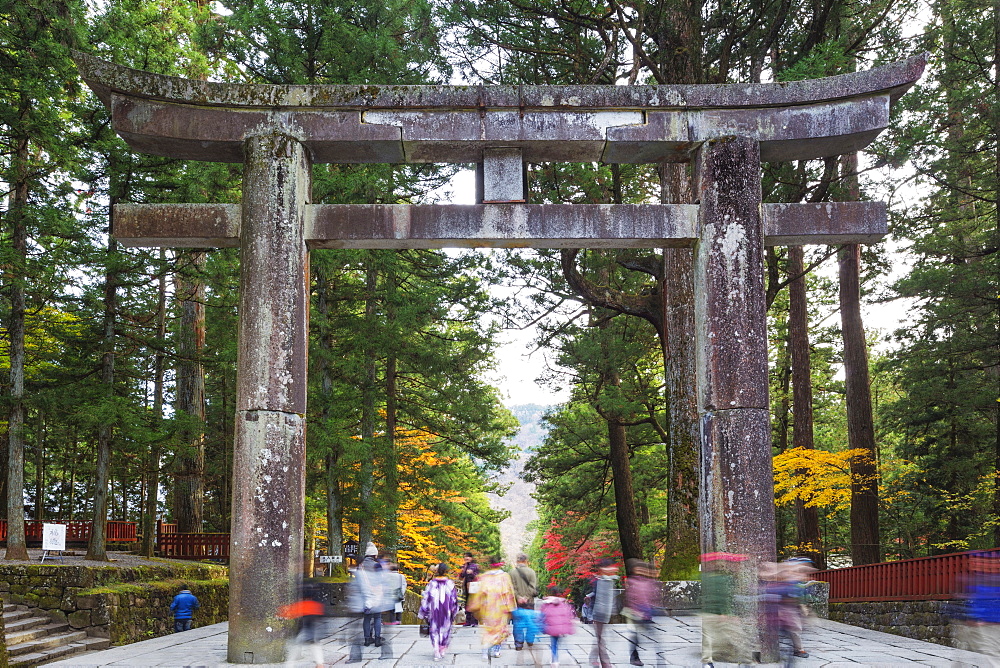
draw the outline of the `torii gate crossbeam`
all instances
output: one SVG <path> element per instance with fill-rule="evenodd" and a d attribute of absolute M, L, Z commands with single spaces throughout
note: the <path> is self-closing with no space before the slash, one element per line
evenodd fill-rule
<path fill-rule="evenodd" d="M 764 244 L 869 243 L 886 234 L 885 206 L 877 203 L 771 204 L 761 203 L 760 162 L 823 158 L 862 149 L 888 125 L 890 105 L 922 75 L 926 55 L 865 72 L 782 84 L 652 86 L 270 86 L 193 81 L 133 70 L 76 53 L 81 75 L 111 110 L 113 128 L 136 151 L 187 159 L 244 163 L 242 205 L 116 205 L 114 234 L 125 244 L 176 247 L 238 246 L 242 255 L 236 433 L 231 558 L 229 662 L 264 663 L 283 661 L 287 626 L 275 612 L 291 600 L 300 571 L 303 530 L 309 248 L 506 247 L 691 247 L 694 259 L 697 398 L 702 447 L 700 516 L 703 549 L 749 555 L 737 574 L 737 599 L 747 638 L 759 637 L 755 598 L 757 563 L 774 558 L 773 483 L 771 474 L 765 309 L 762 263 Z M 535 161 L 630 163 L 693 162 L 696 205 L 533 205 L 525 203 L 523 165 Z M 310 172 L 313 162 L 365 163 L 446 162 L 479 164 L 481 202 L 473 206 L 313 205 Z"/>

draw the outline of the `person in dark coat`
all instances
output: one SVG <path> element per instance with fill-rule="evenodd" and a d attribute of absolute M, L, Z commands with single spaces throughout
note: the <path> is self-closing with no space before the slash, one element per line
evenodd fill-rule
<path fill-rule="evenodd" d="M 190 630 L 192 627 L 193 612 L 201 606 L 198 600 L 188 589 L 182 589 L 174 598 L 170 606 L 172 612 L 174 617 L 174 632 L 180 632 Z"/>
<path fill-rule="evenodd" d="M 465 620 L 463 626 L 469 627 L 474 626 L 478 626 L 478 621 L 474 613 L 468 609 L 468 604 L 470 599 L 472 583 L 477 582 L 480 571 L 479 565 L 475 561 L 471 552 L 466 552 L 464 556 L 465 562 L 462 567 L 459 574 L 462 582 L 465 605 Z"/>

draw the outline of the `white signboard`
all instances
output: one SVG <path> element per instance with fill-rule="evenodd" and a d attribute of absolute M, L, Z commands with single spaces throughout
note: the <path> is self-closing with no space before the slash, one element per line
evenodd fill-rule
<path fill-rule="evenodd" d="M 42 549 L 46 551 L 64 551 L 66 540 L 66 525 L 62 524 L 55 524 L 43 523 Z"/>
<path fill-rule="evenodd" d="M 322 555 L 318 557 L 320 563 L 342 563 L 343 559 L 342 555 Z"/>

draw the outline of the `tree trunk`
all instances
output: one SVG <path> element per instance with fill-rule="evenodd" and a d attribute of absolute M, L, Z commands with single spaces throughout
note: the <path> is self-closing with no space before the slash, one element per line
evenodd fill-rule
<path fill-rule="evenodd" d="M 205 340 L 205 286 L 202 276 L 205 264 L 205 253 L 201 251 L 185 251 L 179 255 L 178 272 L 175 279 L 175 288 L 181 311 L 178 332 L 178 362 L 176 382 L 176 403 L 178 415 L 182 421 L 179 436 L 180 443 L 175 461 L 174 514 L 180 533 L 200 533 L 203 529 L 204 472 L 205 450 L 205 383 L 202 357 Z"/>
<path fill-rule="evenodd" d="M 106 529 L 108 498 L 108 488 L 111 460 L 113 433 L 113 424 L 106 422 L 99 427 L 98 433 L 93 518 L 86 559 L 98 561 L 107 561 L 106 544 Z M 114 396 L 115 340 L 115 326 L 117 314 L 117 271 L 114 267 L 117 250 L 117 242 L 111 234 L 113 227 L 113 207 L 118 197 L 112 196 L 109 206 L 108 244 L 106 257 L 104 329 L 103 353 L 101 368 L 101 378 L 107 400 L 112 400 Z"/>
<path fill-rule="evenodd" d="M 848 243 L 839 250 L 839 292 L 843 337 L 849 447 L 861 450 L 865 453 L 851 459 L 852 484 L 851 489 L 851 541 L 854 566 L 880 562 L 882 557 L 879 530 L 879 475 L 877 465 L 878 459 L 874 435 L 867 350 L 860 305 L 860 245 Z M 842 156 L 842 167 L 852 193 L 851 199 L 857 200 L 857 153 Z"/>
<path fill-rule="evenodd" d="M 35 447 L 35 466 L 36 472 L 35 482 L 34 515 L 34 520 L 43 520 L 45 515 L 45 478 L 44 474 L 45 466 L 46 426 L 44 411 L 39 410 L 37 414 L 37 431 Z"/>
<path fill-rule="evenodd" d="M 1000 367 L 994 366 L 992 372 L 996 385 L 996 394 L 998 401 L 994 402 L 994 489 L 993 506 L 994 534 L 993 545 L 1000 545 Z M 994 181 L 996 188 L 994 201 L 1000 202 L 1000 77 L 994 75 L 993 80 L 994 97 L 992 106 L 993 138 L 995 145 Z M 1000 72 L 1000 0 L 994 0 L 993 7 L 994 66 L 995 72 Z M 995 217 L 993 249 L 1000 249 L 1000 217 Z M 1000 299 L 997 299 L 996 326 L 999 338 L 1000 336 Z M 993 276 L 993 294 L 1000 295 L 1000 278 Z M 1000 337 L 996 344 L 996 359 L 1000 360 Z"/>
<path fill-rule="evenodd" d="M 0 519 L 6 520 L 8 508 L 8 481 L 9 469 L 8 465 L 9 455 L 9 433 L 5 428 L 0 434 Z"/>
<path fill-rule="evenodd" d="M 220 516 L 222 518 L 223 532 L 231 532 L 231 475 L 234 439 L 230 421 L 231 415 L 228 406 L 228 374 L 222 373 L 220 394 L 222 398 L 221 405 L 223 456 L 222 460 L 223 468 L 220 499 Z"/>
<path fill-rule="evenodd" d="M 77 434 L 74 427 L 72 434 L 72 448 L 70 460 L 70 477 L 68 507 L 68 519 L 71 521 L 75 520 L 75 505 L 76 499 L 75 490 L 79 443 Z"/>
<path fill-rule="evenodd" d="M 377 388 L 377 352 L 372 340 L 377 323 L 377 306 L 376 293 L 378 274 L 375 253 L 368 253 L 369 265 L 366 272 L 365 323 L 365 335 L 370 338 L 365 347 L 365 374 L 362 380 L 362 399 L 361 438 L 364 448 L 361 457 L 359 484 L 360 495 L 359 502 L 359 532 L 360 554 L 364 554 L 367 544 L 374 538 L 374 506 L 373 501 L 374 475 L 374 460 L 378 451 L 375 435 L 376 410 L 375 399 Z"/>
<path fill-rule="evenodd" d="M 658 332 L 663 351 L 667 410 L 668 451 L 667 512 L 667 538 L 661 577 L 670 580 L 697 579 L 700 559 L 698 512 L 700 440 L 696 398 L 692 387 L 695 376 L 693 254 L 691 249 L 663 249 L 663 274 L 661 289 L 663 313 L 662 326 Z M 661 188 L 661 203 L 688 203 L 692 200 L 686 164 L 661 163 L 659 169 Z"/>
<path fill-rule="evenodd" d="M 333 376 L 329 360 L 333 352 L 334 342 L 328 320 L 329 309 L 328 292 L 330 287 L 323 263 L 318 261 L 314 265 L 315 287 L 317 295 L 317 308 L 322 326 L 318 338 L 318 344 L 323 351 L 315 357 L 319 375 L 321 397 L 319 401 L 322 425 L 327 425 L 331 417 L 331 406 L 333 387 Z M 325 451 L 325 483 L 327 504 L 326 513 L 328 548 L 328 555 L 341 555 L 344 540 L 343 531 L 343 502 L 340 484 L 340 459 L 342 452 L 341 446 L 328 437 L 323 445 Z M 331 565 L 331 571 L 339 570 L 346 573 L 344 563 L 337 565 Z M 326 435 L 325 429 L 318 432 Z"/>
<path fill-rule="evenodd" d="M 398 456 L 396 434 L 398 418 L 397 413 L 397 361 L 396 351 L 392 351 L 387 354 L 384 383 L 386 396 L 386 421 L 383 472 L 385 516 L 385 534 L 384 541 L 394 561 L 398 560 L 399 538 L 399 527 L 398 523 L 399 505 Z M 388 326 L 393 327 L 397 319 L 396 304 L 397 278 L 395 262 L 387 267 L 386 280 L 385 320 Z"/>
<path fill-rule="evenodd" d="M 314 577 L 314 573 L 316 546 L 316 524 L 313 514 L 308 514 L 304 524 L 305 534 L 305 540 L 303 566 L 303 577 L 308 578 Z"/>
<path fill-rule="evenodd" d="M 154 556 L 159 484 L 161 450 L 160 443 L 160 434 L 162 429 L 164 378 L 164 355 L 162 351 L 162 344 L 166 338 L 166 281 L 165 270 L 161 270 L 158 280 L 157 325 L 157 352 L 154 359 L 154 375 L 153 404 L 151 414 L 151 428 L 155 435 L 147 456 L 146 475 L 145 504 L 143 514 L 142 541 L 139 554 L 149 557 Z M 161 249 L 160 254 L 161 263 L 165 257 L 165 253 Z"/>
<path fill-rule="evenodd" d="M 643 559 L 643 552 L 639 536 L 639 529 L 635 505 L 626 429 L 622 423 L 612 418 L 607 418 L 609 441 L 609 455 L 614 483 L 616 520 L 624 559 Z"/>
<path fill-rule="evenodd" d="M 29 197 L 28 173 L 29 165 L 29 144 L 27 135 L 17 138 L 12 168 L 14 179 L 10 207 L 6 217 L 10 222 L 11 248 L 13 253 L 11 273 L 8 279 L 11 303 L 8 329 L 10 373 L 10 405 L 8 421 L 7 519 L 8 525 L 6 560 L 28 560 L 24 527 L 24 445 L 23 434 L 25 419 L 24 393 L 26 292 L 27 270 L 27 231 L 26 208 Z M 20 117 L 24 117 L 31 103 L 26 94 L 21 94 Z"/>
<path fill-rule="evenodd" d="M 399 513 L 398 456 L 396 443 L 397 415 L 397 359 L 392 353 L 387 360 L 385 381 L 386 395 L 386 422 L 384 476 L 384 496 L 386 508 L 386 531 L 384 542 L 394 561 L 398 559 L 399 540 L 398 517 Z"/>
<path fill-rule="evenodd" d="M 791 279 L 789 286 L 789 338 L 791 353 L 793 400 L 793 447 L 814 449 L 810 346 L 808 326 L 807 292 L 803 246 L 790 246 L 788 250 L 788 273 Z M 797 539 L 799 552 L 812 559 L 817 568 L 825 569 L 825 562 L 820 533 L 818 508 L 808 507 L 800 500 L 796 500 L 796 513 Z"/>

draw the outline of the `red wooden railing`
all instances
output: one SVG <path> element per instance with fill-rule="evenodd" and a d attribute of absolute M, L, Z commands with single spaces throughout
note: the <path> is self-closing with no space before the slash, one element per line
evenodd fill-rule
<path fill-rule="evenodd" d="M 230 533 L 161 533 L 158 537 L 157 549 L 160 556 L 177 559 L 229 559 Z"/>
<path fill-rule="evenodd" d="M 91 521 L 59 521 L 25 520 L 25 527 L 26 540 L 32 542 L 41 542 L 44 523 L 66 524 L 66 541 L 76 543 L 88 541 L 90 536 Z M 107 521 L 106 526 L 106 543 L 138 542 L 137 522 L 115 521 Z M 6 541 L 7 535 L 7 520 L 0 520 L 0 541 Z"/>
<path fill-rule="evenodd" d="M 230 533 L 179 533 L 177 523 L 169 523 L 157 520 L 157 551 L 160 556 L 178 559 L 229 559 L 229 549 Z"/>
<path fill-rule="evenodd" d="M 830 602 L 932 600 L 954 599 L 961 591 L 963 577 L 969 573 L 969 560 L 971 554 L 984 554 L 1000 560 L 1000 548 L 991 550 L 956 553 L 816 572 L 812 578 L 830 583 Z"/>
<path fill-rule="evenodd" d="M 159 536 L 163 534 L 173 534 L 178 533 L 177 529 L 178 525 L 177 523 L 168 523 L 158 520 L 157 523 L 157 535 Z"/>

